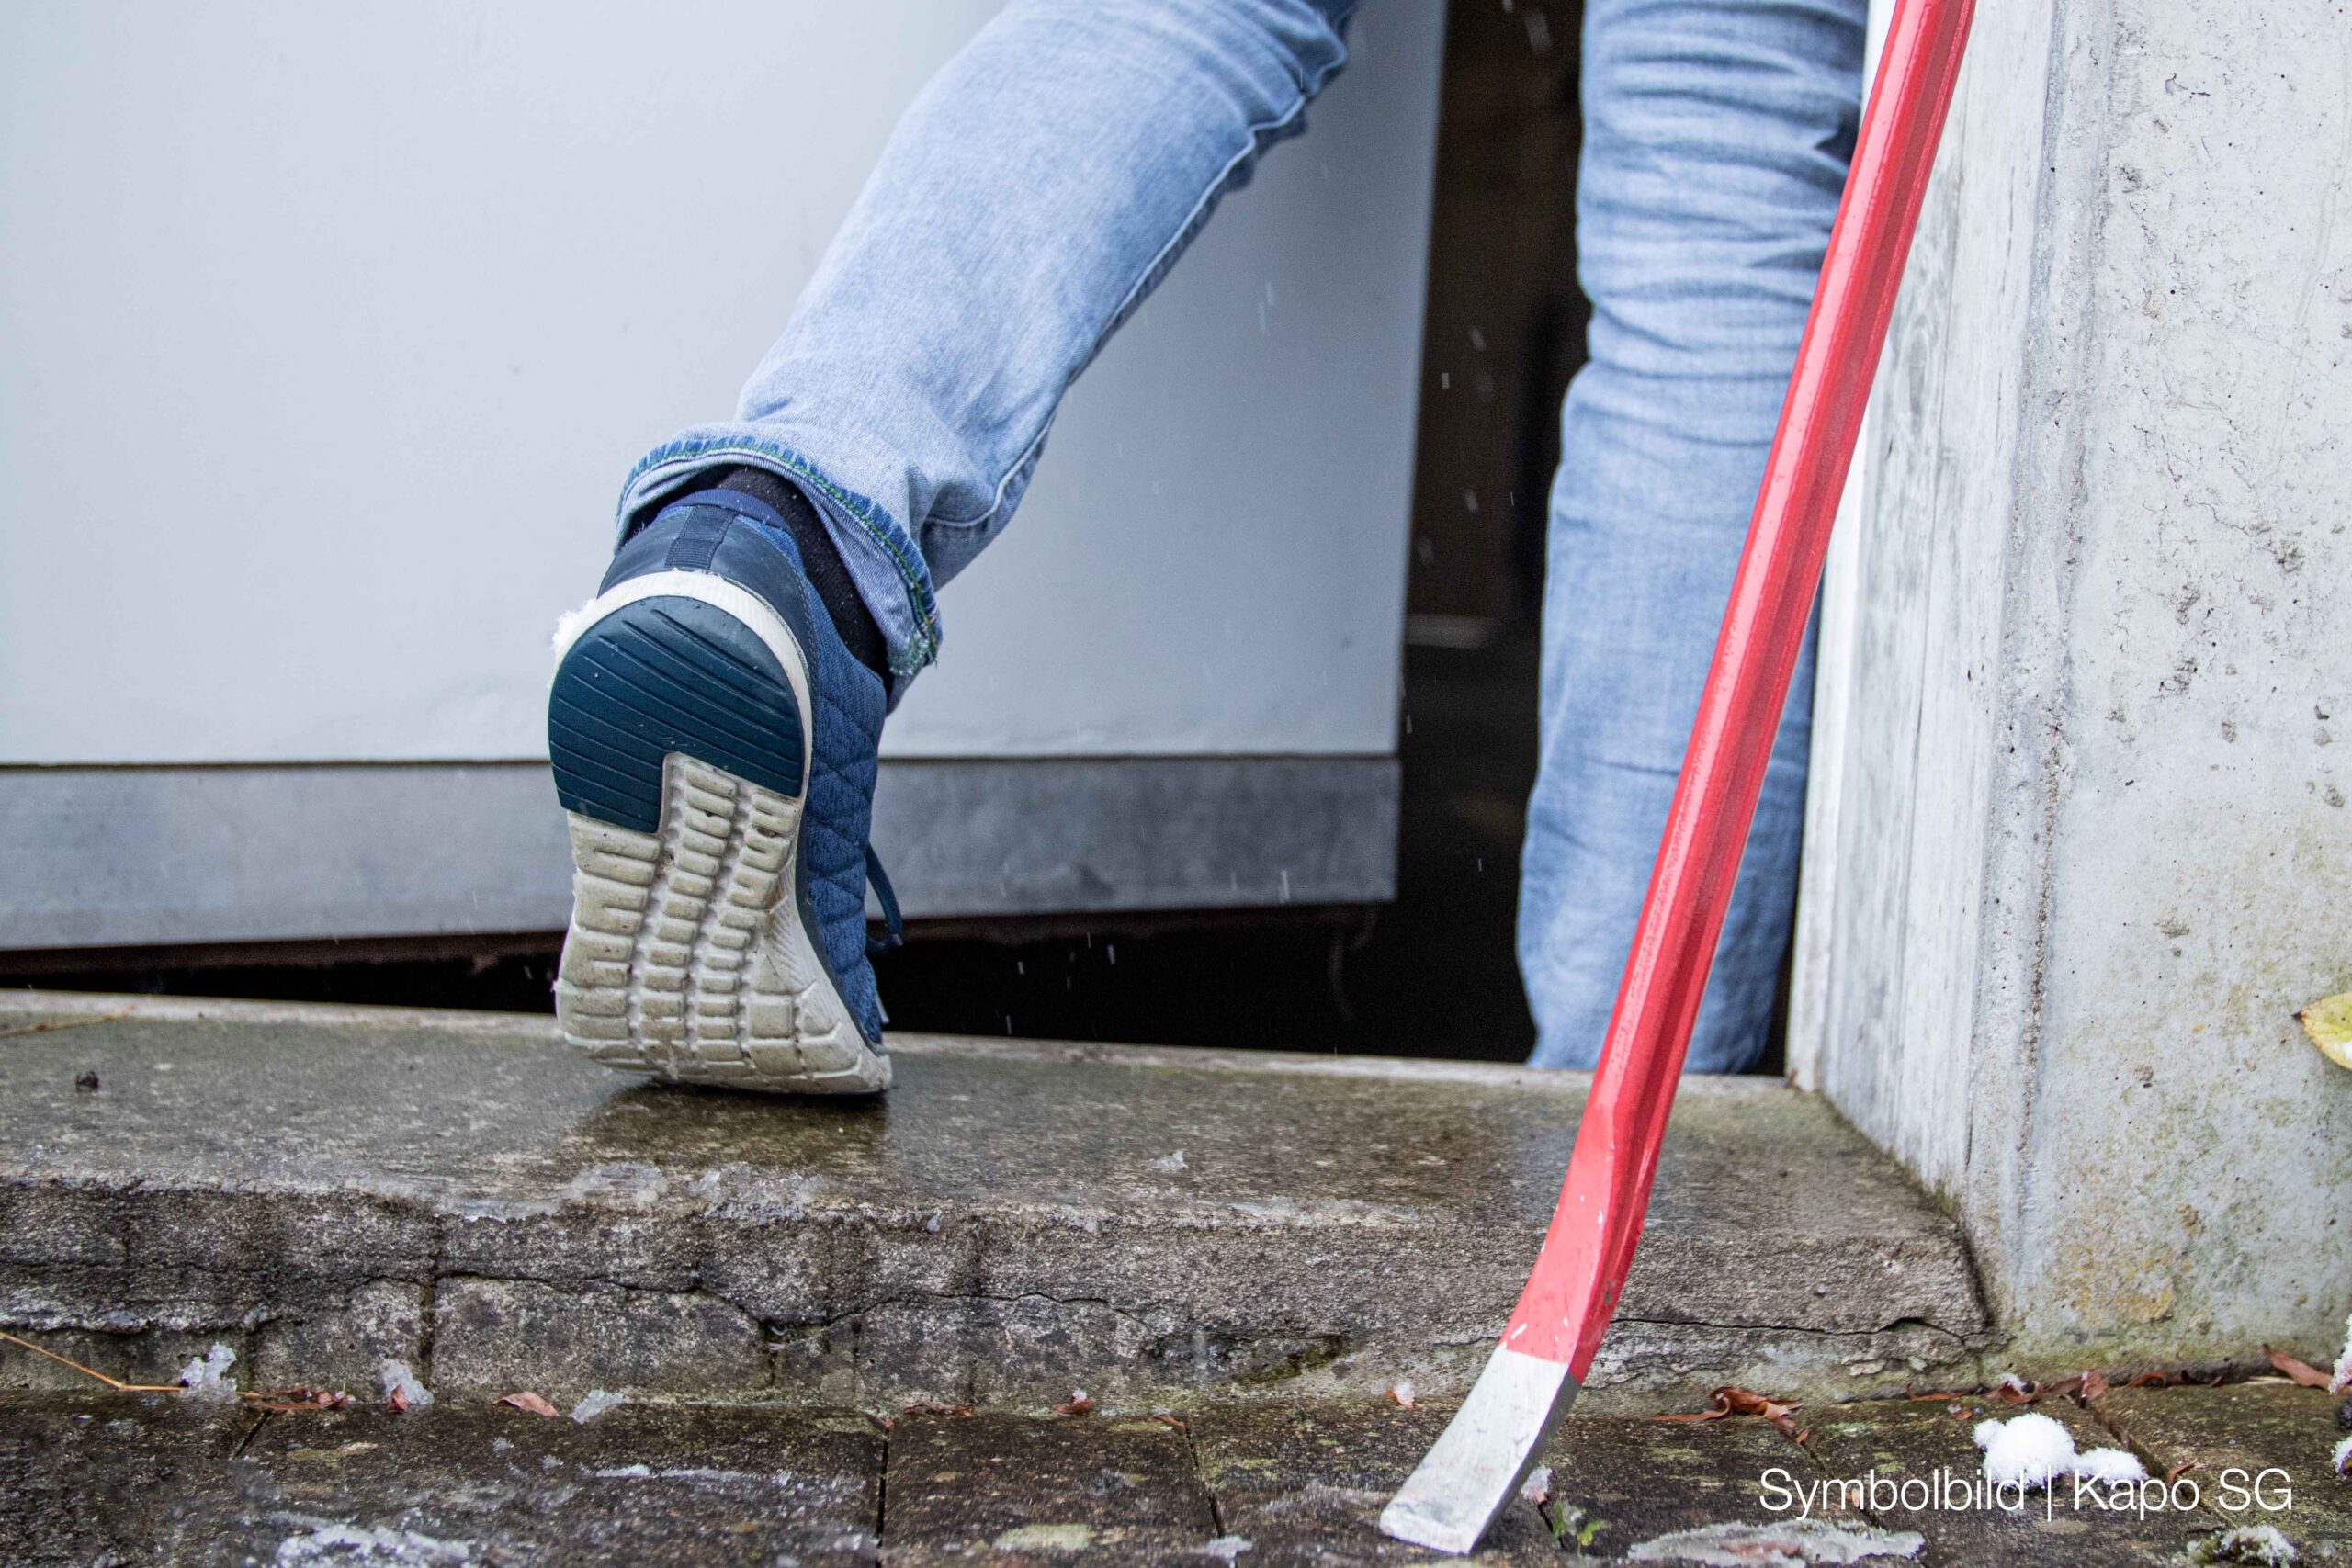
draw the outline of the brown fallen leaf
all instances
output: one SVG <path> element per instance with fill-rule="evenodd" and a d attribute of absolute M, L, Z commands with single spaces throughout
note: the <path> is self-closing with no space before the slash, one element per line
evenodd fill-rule
<path fill-rule="evenodd" d="M 1181 1430 L 1187 1428 L 1188 1423 L 1183 1419 L 1166 1413 L 1159 1413 L 1152 1416 L 1153 1420 L 1170 1427 Z"/>
<path fill-rule="evenodd" d="M 2165 1481 L 2167 1487 L 2185 1473 L 2198 1467 L 2199 1461 L 2192 1460 L 2177 1465 L 2166 1472 Z"/>
<path fill-rule="evenodd" d="M 1095 1408 L 1095 1401 L 1082 1390 L 1074 1390 L 1071 1398 L 1056 1407 L 1056 1415 L 1066 1416 L 1084 1416 L 1091 1414 Z"/>
<path fill-rule="evenodd" d="M 544 1398 L 534 1392 L 523 1391 L 503 1396 L 496 1402 L 544 1417 L 557 1417 L 560 1413 Z"/>
<path fill-rule="evenodd" d="M 346 1393 L 306 1386 L 295 1386 L 281 1389 L 241 1393 L 240 1397 L 251 1403 L 252 1407 L 276 1413 L 297 1413 L 312 1410 L 345 1408 L 353 1404 L 353 1396 Z"/>
<path fill-rule="evenodd" d="M 1703 1422 L 1722 1419 L 1734 1415 L 1761 1416 L 1792 1441 L 1803 1440 L 1789 1416 L 1799 1407 L 1796 1404 L 1776 1401 L 1735 1385 L 1725 1385 L 1712 1391 L 1710 1408 L 1704 1412 L 1662 1416 L 1652 1418 L 1663 1422 Z"/>
<path fill-rule="evenodd" d="M 2302 1360 L 2277 1350 L 2266 1344 L 2262 1348 L 2272 1367 L 2297 1385 L 2324 1391 L 2329 1389 L 2331 1381 L 2328 1375 Z"/>
<path fill-rule="evenodd" d="M 1416 1396 L 1415 1389 L 1409 1380 L 1400 1380 L 1386 1391 L 1386 1396 L 1401 1408 L 1409 1409 L 1414 1407 Z"/>
<path fill-rule="evenodd" d="M 2078 1396 L 2085 1404 L 2094 1402 L 2109 1391 L 2109 1383 L 2103 1374 L 2094 1369 L 2082 1374 Z"/>

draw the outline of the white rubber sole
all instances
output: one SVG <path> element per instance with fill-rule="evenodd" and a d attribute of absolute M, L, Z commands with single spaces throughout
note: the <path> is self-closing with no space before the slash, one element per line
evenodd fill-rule
<path fill-rule="evenodd" d="M 565 1038 L 607 1066 L 677 1081 L 778 1092 L 868 1094 L 888 1089 L 890 1059 L 867 1044 L 818 956 L 794 896 L 802 802 L 679 751 L 665 756 L 658 831 L 647 834 L 571 811 L 574 904 L 555 987 L 558 1018 Z M 666 572 L 624 584 L 570 621 L 573 637 L 620 607 L 641 598 L 684 595 L 713 603 L 744 623 L 775 652 L 799 699 L 804 740 L 811 733 L 805 661 L 788 628 L 755 597 L 711 574 Z"/>

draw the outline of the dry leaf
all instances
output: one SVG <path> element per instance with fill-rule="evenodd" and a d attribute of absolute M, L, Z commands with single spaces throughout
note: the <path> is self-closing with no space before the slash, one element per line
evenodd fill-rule
<path fill-rule="evenodd" d="M 2345 992 L 2312 1003 L 2294 1015 L 2314 1044 L 2334 1064 L 2352 1069 L 2352 992 Z"/>
<path fill-rule="evenodd" d="M 1074 1390 L 1071 1398 L 1056 1408 L 1056 1415 L 1067 1416 L 1081 1416 L 1092 1414 L 1096 1402 L 1082 1390 Z"/>
<path fill-rule="evenodd" d="M 1722 1419 L 1733 1415 L 1758 1416 L 1767 1419 L 1792 1441 L 1803 1440 L 1789 1415 L 1799 1406 L 1794 1404 L 1776 1401 L 1732 1384 L 1713 1390 L 1710 1408 L 1704 1412 L 1656 1416 L 1656 1420 L 1669 1422 L 1705 1422 Z"/>
<path fill-rule="evenodd" d="M 274 1390 L 243 1393 L 241 1397 L 252 1402 L 254 1408 L 276 1413 L 298 1413 L 311 1410 L 345 1408 L 353 1404 L 353 1396 L 346 1393 L 306 1386 L 296 1386 Z"/>
<path fill-rule="evenodd" d="M 2263 1349 L 2272 1367 L 2299 1386 L 2326 1391 L 2330 1386 L 2329 1376 L 2307 1363 L 2265 1345 Z"/>
<path fill-rule="evenodd" d="M 1400 1380 L 1386 1392 L 1386 1396 L 1402 1408 L 1412 1409 L 1415 1403 L 1415 1390 L 1409 1380 Z"/>
<path fill-rule="evenodd" d="M 2197 1468 L 2199 1461 L 2191 1460 L 2175 1466 L 2165 1472 L 2165 1481 L 2167 1487 L 2186 1472 Z"/>
<path fill-rule="evenodd" d="M 514 1407 L 540 1416 L 554 1417 L 560 1414 L 555 1407 L 535 1392 L 525 1391 L 503 1396 L 497 1403 Z"/>

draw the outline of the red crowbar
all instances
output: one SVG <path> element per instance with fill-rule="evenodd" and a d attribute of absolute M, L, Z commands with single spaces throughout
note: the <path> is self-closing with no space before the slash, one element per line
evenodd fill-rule
<path fill-rule="evenodd" d="M 1651 880 L 1559 1201 L 1538 1259 L 1497 1348 L 1455 1417 L 1380 1517 L 1388 1535 L 1451 1552 L 1470 1551 L 1540 1456 L 1579 1388 L 1617 1303 L 1641 1228 L 1666 1122 L 1818 582 L 1829 535 L 1953 89 L 1973 7 L 1970 0 L 1897 0 Z"/>

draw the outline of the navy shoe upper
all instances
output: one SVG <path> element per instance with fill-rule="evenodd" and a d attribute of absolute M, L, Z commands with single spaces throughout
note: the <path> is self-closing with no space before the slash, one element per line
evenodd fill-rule
<path fill-rule="evenodd" d="M 898 919 L 895 900 L 868 847 L 878 742 L 888 702 L 883 682 L 847 649 L 803 571 L 798 551 L 781 516 L 758 499 L 728 490 L 703 491 L 663 510 L 623 541 L 604 581 L 603 592 L 639 576 L 664 570 L 709 571 L 748 590 L 775 611 L 796 637 L 808 666 L 812 753 L 796 862 L 800 916 L 845 1005 L 869 1043 L 879 1043 L 884 1021 L 870 962 L 865 911 L 869 865 L 895 940 Z"/>

